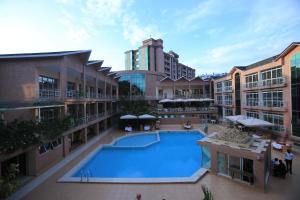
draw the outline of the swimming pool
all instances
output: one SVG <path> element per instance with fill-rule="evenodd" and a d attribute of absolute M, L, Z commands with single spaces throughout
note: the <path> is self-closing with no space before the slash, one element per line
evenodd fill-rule
<path fill-rule="evenodd" d="M 196 142 L 205 136 L 197 131 L 161 131 L 151 133 L 133 134 L 116 139 L 109 145 L 103 145 L 99 147 L 58 181 L 67 182 L 154 182 L 195 182 L 207 171 L 201 166 L 210 160 L 209 156 L 202 153 L 202 149 Z"/>

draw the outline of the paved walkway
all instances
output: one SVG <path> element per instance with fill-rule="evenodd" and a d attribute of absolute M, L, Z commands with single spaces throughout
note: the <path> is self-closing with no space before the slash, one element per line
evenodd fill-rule
<path fill-rule="evenodd" d="M 109 143 L 115 138 L 125 134 L 119 131 L 115 131 L 108 134 L 99 141 L 89 147 L 80 155 L 62 167 L 55 173 L 51 174 L 46 180 L 26 195 L 23 199 L 28 200 L 53 200 L 66 199 L 77 200 L 81 199 L 90 200 L 134 200 L 137 193 L 142 193 L 142 200 L 161 200 L 164 198 L 167 200 L 198 200 L 204 198 L 201 189 L 201 185 L 204 184 L 213 192 L 214 199 L 231 200 L 240 199 L 263 200 L 267 199 L 274 200 L 299 200 L 300 194 L 299 184 L 300 182 L 300 155 L 296 155 L 293 165 L 294 175 L 287 175 L 286 180 L 272 177 L 271 176 L 268 189 L 266 193 L 259 192 L 251 186 L 222 177 L 213 175 L 208 173 L 195 184 L 120 184 L 111 184 L 71 183 L 57 183 L 56 181 L 95 148 L 100 144 Z M 162 129 L 181 129 L 180 126 L 172 126 L 164 125 Z M 272 156 L 282 158 L 284 153 L 278 152 L 272 152 Z M 220 127 L 209 127 L 209 132 L 213 132 Z"/>

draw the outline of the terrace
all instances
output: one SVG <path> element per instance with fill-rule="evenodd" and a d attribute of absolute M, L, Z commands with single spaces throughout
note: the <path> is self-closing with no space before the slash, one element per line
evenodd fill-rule
<path fill-rule="evenodd" d="M 259 191 L 253 187 L 229 179 L 225 177 L 215 175 L 211 173 L 207 174 L 196 183 L 187 183 L 183 184 L 179 183 L 153 184 L 96 184 L 64 183 L 58 183 L 57 180 L 84 158 L 100 144 L 107 144 L 111 142 L 116 138 L 124 135 L 123 131 L 110 130 L 110 131 L 101 136 L 97 136 L 94 140 L 90 141 L 71 154 L 72 159 L 67 158 L 58 164 L 60 167 L 55 170 L 52 168 L 39 177 L 39 181 L 33 181 L 27 185 L 21 190 L 30 192 L 21 197 L 25 200 L 36 200 L 42 199 L 46 200 L 61 199 L 121 199 L 130 200 L 134 199 L 137 193 L 141 194 L 143 199 L 149 200 L 158 199 L 171 199 L 176 200 L 189 199 L 194 200 L 204 198 L 201 189 L 201 185 L 205 184 L 212 192 L 214 199 L 247 199 L 248 196 L 253 200 L 262 200 L 267 198 L 272 200 L 287 199 L 297 199 L 299 196 L 298 184 L 300 180 L 300 175 L 296 172 L 300 170 L 300 158 L 297 153 L 293 166 L 295 173 L 291 176 L 288 175 L 285 180 L 272 177 L 269 178 L 269 182 L 266 193 Z M 225 127 L 218 125 L 209 125 L 209 134 L 222 130 Z M 172 130 L 181 129 L 180 125 L 162 125 L 160 129 L 167 130 Z M 272 150 L 272 157 L 282 158 L 284 153 Z M 202 130 L 202 126 L 197 124 L 193 127 L 198 130 Z M 21 195 L 21 192 L 15 195 Z"/>

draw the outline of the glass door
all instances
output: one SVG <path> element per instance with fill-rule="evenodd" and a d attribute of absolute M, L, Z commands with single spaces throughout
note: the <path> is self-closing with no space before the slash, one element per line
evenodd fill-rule
<path fill-rule="evenodd" d="M 217 157 L 217 166 L 218 174 L 224 175 L 227 176 L 229 175 L 228 160 L 228 155 L 223 153 L 218 152 Z"/>

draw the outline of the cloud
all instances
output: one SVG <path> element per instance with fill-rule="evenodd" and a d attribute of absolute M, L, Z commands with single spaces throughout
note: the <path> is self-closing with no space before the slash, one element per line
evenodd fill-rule
<path fill-rule="evenodd" d="M 163 34 L 158 30 L 158 26 L 151 24 L 143 26 L 139 24 L 137 17 L 133 14 L 129 15 L 124 15 L 123 18 L 122 26 L 123 28 L 123 34 L 124 38 L 130 41 L 131 45 L 134 45 L 132 46 L 139 44 L 143 40 L 150 37 L 150 36 L 156 38 L 162 37 Z"/>
<path fill-rule="evenodd" d="M 115 25 L 119 19 L 121 19 L 124 14 L 125 13 L 127 8 L 135 1 L 131 0 L 87 0 L 84 5 L 83 12 L 90 17 L 93 17 L 97 22 L 97 24 L 111 25 Z"/>
<path fill-rule="evenodd" d="M 263 1 L 257 1 L 252 10 L 249 18 L 247 21 L 252 32 L 257 33 L 270 33 L 279 29 L 284 29 L 292 27 L 300 23 L 300 18 L 299 11 L 300 5 L 299 1 L 293 1 L 289 0 L 283 1 L 273 0 L 271 1 L 265 0 Z"/>
<path fill-rule="evenodd" d="M 212 16 L 220 15 L 221 14 L 220 10 L 223 9 L 223 3 L 222 1 L 214 0 L 207 0 L 200 2 L 195 8 L 191 9 L 182 9 L 177 15 L 178 20 L 176 21 L 176 25 L 177 29 L 184 31 L 192 31 L 198 28 L 202 25 L 200 24 L 206 23 L 207 19 Z"/>

